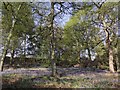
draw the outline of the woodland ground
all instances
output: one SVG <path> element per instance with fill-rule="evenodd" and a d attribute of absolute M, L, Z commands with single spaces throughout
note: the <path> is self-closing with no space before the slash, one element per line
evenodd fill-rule
<path fill-rule="evenodd" d="M 25 68 L 11 69 L 13 68 L 5 69 L 2 73 L 1 71 L 2 77 L 2 88 L 120 88 L 120 75 L 117 73 L 114 74 L 109 72 L 109 71 L 104 70 L 92 69 L 88 68 L 84 69 L 80 68 L 75 68 L 71 67 L 73 68 L 58 68 L 59 73 L 61 73 L 60 76 L 55 78 L 50 76 L 51 72 L 51 69 L 49 68 Z"/>

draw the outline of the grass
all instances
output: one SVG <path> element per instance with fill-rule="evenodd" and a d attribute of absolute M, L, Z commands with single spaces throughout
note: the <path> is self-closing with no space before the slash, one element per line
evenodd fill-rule
<path fill-rule="evenodd" d="M 98 88 L 98 89 L 99 90 L 99 88 L 116 88 L 120 88 L 120 81 L 118 79 L 120 78 L 116 75 L 107 73 L 103 74 L 99 74 L 93 75 L 89 73 L 85 74 L 87 75 L 72 75 L 68 76 L 58 77 L 55 78 L 47 75 L 41 76 L 28 75 L 18 74 L 4 74 L 2 78 L 3 83 L 2 87 L 5 88 Z"/>

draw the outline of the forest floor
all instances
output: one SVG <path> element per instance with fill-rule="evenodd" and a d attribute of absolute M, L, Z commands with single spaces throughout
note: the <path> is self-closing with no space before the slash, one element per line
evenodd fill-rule
<path fill-rule="evenodd" d="M 120 88 L 120 74 L 116 73 L 113 74 L 106 70 L 92 69 L 88 68 L 84 69 L 79 68 L 75 68 L 71 67 L 73 68 L 58 68 L 58 73 L 59 71 L 60 76 L 55 78 L 50 76 L 51 74 L 51 69 L 49 68 L 25 68 L 11 69 L 13 68 L 6 69 L 2 72 L 0 73 L 2 76 L 2 88 Z"/>

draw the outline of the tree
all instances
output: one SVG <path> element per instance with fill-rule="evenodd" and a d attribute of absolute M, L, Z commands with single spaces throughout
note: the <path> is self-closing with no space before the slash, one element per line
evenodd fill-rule
<path fill-rule="evenodd" d="M 4 46 L 3 57 L 2 55 L 1 63 L 2 71 L 3 69 L 3 65 L 2 65 L 4 62 L 4 60 L 8 50 L 9 48 L 12 52 L 11 53 L 11 60 L 13 60 L 14 55 L 15 51 L 15 49 L 17 49 L 18 48 L 20 44 L 19 43 L 20 38 L 25 36 L 22 35 L 27 34 L 27 36 L 29 31 L 29 35 L 30 34 L 34 25 L 31 15 L 31 10 L 27 3 L 4 3 L 3 7 L 2 26 L 4 33 L 5 34 L 2 34 L 7 36 L 7 39 Z M 25 14 L 25 16 L 24 16 L 21 14 Z M 13 61 L 11 61 L 12 62 L 13 64 Z"/>
<path fill-rule="evenodd" d="M 72 48 L 75 48 L 72 50 L 76 50 L 74 52 L 76 53 L 78 58 L 76 59 L 75 57 L 74 59 L 78 61 L 79 63 L 83 50 L 86 53 L 90 61 L 93 59 L 91 59 L 92 57 L 92 53 L 96 52 L 94 50 L 94 48 L 98 42 L 94 41 L 98 39 L 96 35 L 98 34 L 99 30 L 99 28 L 94 26 L 94 24 L 92 22 L 92 11 L 91 11 L 93 7 L 91 4 L 88 8 L 88 5 L 86 8 L 85 6 L 83 10 L 78 10 L 78 12 L 73 15 L 70 20 L 66 23 L 65 28 L 65 33 L 64 35 L 65 43 L 68 44 L 68 47 L 72 45 Z M 76 55 L 72 56 L 74 57 Z M 71 49 L 70 47 L 69 49 Z M 87 54 L 86 52 L 87 50 Z"/>
<path fill-rule="evenodd" d="M 21 5 L 20 3 L 17 9 L 16 13 L 13 13 L 12 11 L 12 24 L 7 38 L 4 48 L 3 53 L 0 64 L 0 71 L 3 71 L 3 65 L 5 57 L 7 53 L 8 46 L 10 42 L 10 40 L 12 36 L 13 31 L 16 23 L 17 22 L 16 17 L 15 15 L 19 14 L 19 10 L 20 10 L 23 4 L 22 2 Z M 12 7 L 11 6 L 11 8 L 12 8 Z"/>
<path fill-rule="evenodd" d="M 109 70 L 112 72 L 115 72 L 114 68 L 114 64 L 113 59 L 114 61 L 113 55 L 113 51 L 112 40 L 113 34 L 115 30 L 115 28 L 114 28 L 117 21 L 117 15 L 114 13 L 117 13 L 117 8 L 116 10 L 117 6 L 117 3 L 104 2 L 104 4 L 102 3 L 101 5 L 94 3 L 98 9 L 97 11 L 99 22 L 100 23 L 101 23 L 106 36 L 106 47 L 108 51 L 109 66 Z"/>

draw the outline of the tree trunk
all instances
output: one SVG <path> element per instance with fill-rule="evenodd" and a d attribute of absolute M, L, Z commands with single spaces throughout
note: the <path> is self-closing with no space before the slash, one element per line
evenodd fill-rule
<path fill-rule="evenodd" d="M 14 63 L 14 56 L 15 50 L 12 50 L 10 60 L 10 65 L 13 65 Z"/>
<path fill-rule="evenodd" d="M 88 56 L 90 61 L 91 61 L 91 55 L 90 50 L 91 49 L 87 48 L 88 52 Z"/>
<path fill-rule="evenodd" d="M 78 63 L 80 63 L 80 50 L 78 53 Z"/>
<path fill-rule="evenodd" d="M 24 50 L 23 55 L 25 59 L 26 56 L 26 49 L 27 41 L 27 37 L 25 33 L 24 38 L 25 36 L 24 41 Z"/>
<path fill-rule="evenodd" d="M 76 44 L 78 56 L 77 57 L 78 63 L 80 63 L 80 49 L 79 40 L 80 39 L 76 40 Z"/>
<path fill-rule="evenodd" d="M 118 53 L 118 51 L 119 47 L 118 49 L 119 43 L 118 37 L 117 36 L 117 41 L 115 46 L 115 50 L 114 54 L 115 52 L 115 57 L 116 67 L 116 71 L 119 71 L 120 69 L 120 63 Z"/>
<path fill-rule="evenodd" d="M 1 60 L 0 65 L 0 71 L 3 71 L 3 66 L 4 62 L 7 52 L 10 41 L 10 40 L 12 36 L 12 34 L 14 27 L 16 21 L 13 21 L 12 26 L 11 30 L 10 28 L 10 33 L 9 34 L 6 42 L 4 48 Z"/>
<path fill-rule="evenodd" d="M 52 69 L 52 76 L 56 77 L 54 76 L 56 76 L 56 71 L 57 73 L 56 68 L 56 63 L 54 59 L 55 59 L 55 54 L 53 49 L 52 51 L 52 55 L 51 59 Z"/>
<path fill-rule="evenodd" d="M 12 27 L 11 25 L 10 31 L 5 44 L 3 52 L 0 63 L 0 71 L 3 71 L 3 66 L 4 62 L 7 52 L 10 41 L 10 40 L 12 36 L 13 31 L 16 23 L 16 19 L 14 18 L 13 17 L 12 23 Z M 20 10 L 23 3 L 21 4 L 20 4 L 17 10 L 17 15 L 19 10 Z M 13 12 L 12 15 L 14 15 L 14 14 Z M 12 16 L 14 17 L 16 16 Z"/>
<path fill-rule="evenodd" d="M 112 44 L 110 37 L 110 33 L 108 32 L 110 32 L 107 27 L 106 23 L 103 21 L 104 30 L 106 35 L 106 47 L 108 51 L 108 56 L 109 64 L 109 68 L 110 72 L 114 72 L 113 73 L 115 72 L 114 68 L 113 55 L 113 50 L 112 46 L 111 42 Z"/>
<path fill-rule="evenodd" d="M 51 20 L 51 33 L 52 31 L 51 37 L 52 35 L 51 42 L 51 51 L 52 49 L 51 53 L 51 57 L 52 71 L 52 76 L 55 77 L 56 77 L 56 72 L 57 74 L 56 68 L 55 55 L 55 32 L 53 27 L 54 21 L 54 2 L 51 2 L 51 18 L 50 16 Z"/>
<path fill-rule="evenodd" d="M 120 69 L 120 62 L 118 56 L 118 54 L 115 55 L 116 59 L 116 64 L 117 68 L 116 66 L 118 72 Z"/>
<path fill-rule="evenodd" d="M 106 34 L 107 38 L 106 41 L 106 45 L 108 50 L 108 54 L 109 64 L 109 70 L 114 73 L 115 72 L 114 68 L 113 55 L 113 50 L 111 45 L 111 41 L 109 36 L 109 32 L 106 28 Z"/>
<path fill-rule="evenodd" d="M 0 65 L 0 71 L 3 71 L 3 66 L 4 62 L 7 52 L 7 48 L 4 48 L 3 54 L 1 58 Z"/>
<path fill-rule="evenodd" d="M 110 71 L 114 73 L 115 72 L 114 68 L 113 55 L 113 51 L 111 47 L 109 47 L 109 67 Z"/>

